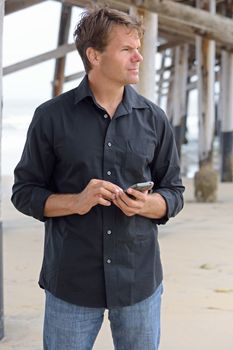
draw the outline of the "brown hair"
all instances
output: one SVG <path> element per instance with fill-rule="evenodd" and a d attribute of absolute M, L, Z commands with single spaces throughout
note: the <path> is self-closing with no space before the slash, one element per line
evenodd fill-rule
<path fill-rule="evenodd" d="M 144 30 L 142 22 L 139 18 L 129 15 L 128 14 L 105 6 L 106 7 L 95 7 L 95 8 L 86 10 L 82 15 L 81 19 L 77 25 L 75 29 L 74 36 L 76 47 L 80 55 L 87 73 L 91 70 L 91 65 L 87 57 L 86 52 L 87 48 L 91 47 L 101 52 L 104 51 L 108 43 L 108 38 L 113 26 L 116 25 L 123 25 L 131 29 L 136 29 L 140 37 L 142 37 Z"/>

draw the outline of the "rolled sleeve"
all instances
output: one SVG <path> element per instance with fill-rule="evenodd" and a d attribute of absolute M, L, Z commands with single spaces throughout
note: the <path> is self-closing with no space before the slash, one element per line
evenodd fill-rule
<path fill-rule="evenodd" d="M 166 214 L 163 218 L 159 219 L 156 220 L 156 223 L 159 224 L 166 224 L 168 220 L 172 217 L 176 216 L 182 209 L 184 204 L 183 200 L 183 196 L 182 193 L 184 189 L 182 187 L 180 191 L 181 192 L 177 191 L 174 194 L 174 191 L 170 192 L 168 190 L 162 189 L 156 191 L 156 193 L 159 193 L 164 199 L 166 203 L 167 210 Z"/>
<path fill-rule="evenodd" d="M 163 218 L 159 219 L 154 219 L 156 224 L 164 224 L 172 217 L 176 216 L 180 212 L 183 207 L 184 203 L 183 198 L 183 194 L 185 187 L 183 186 L 180 174 L 180 170 L 179 159 L 174 136 L 170 125 L 163 111 L 160 111 L 162 123 L 158 126 L 160 137 L 157 150 L 156 150 L 154 158 L 153 165 L 151 168 L 152 178 L 155 183 L 154 193 L 158 193 L 163 197 L 166 202 L 167 210 L 166 214 Z"/>
<path fill-rule="evenodd" d="M 27 137 L 22 156 L 14 171 L 15 178 L 11 200 L 14 205 L 20 212 L 33 217 L 41 221 L 45 221 L 47 219 L 44 215 L 44 206 L 47 199 L 54 192 L 51 185 L 52 175 L 55 162 L 55 157 L 52 145 L 52 129 L 49 123 L 49 116 L 43 114 L 40 110 L 36 110 L 32 121 L 28 131 Z"/>
<path fill-rule="evenodd" d="M 44 209 L 45 203 L 47 199 L 53 192 L 50 191 L 45 189 L 38 188 L 34 188 L 32 192 L 30 204 L 30 208 L 31 216 L 43 222 L 47 221 L 47 217 L 44 216 Z"/>

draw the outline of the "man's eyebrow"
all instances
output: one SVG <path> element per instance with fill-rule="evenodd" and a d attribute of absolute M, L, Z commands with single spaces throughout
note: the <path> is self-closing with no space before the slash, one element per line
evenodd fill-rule
<path fill-rule="evenodd" d="M 128 48 L 135 49 L 133 48 L 139 49 L 141 46 L 141 44 L 137 45 L 136 47 L 128 44 L 126 45 L 122 45 L 122 48 Z"/>

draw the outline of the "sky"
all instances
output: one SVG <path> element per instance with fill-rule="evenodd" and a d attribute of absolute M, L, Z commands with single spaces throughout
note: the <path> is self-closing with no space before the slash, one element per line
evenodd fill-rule
<path fill-rule="evenodd" d="M 52 1 L 47 1 L 42 3 L 14 13 L 4 17 L 3 42 L 3 67 L 54 49 L 57 45 L 57 41 L 61 6 L 60 2 Z M 55 59 L 34 66 L 6 76 L 3 79 L 3 97 L 6 101 L 10 99 L 48 99 L 51 95 L 51 83 L 53 79 Z M 76 50 L 74 52 L 67 55 L 66 74 L 71 74 L 83 69 L 82 62 Z M 73 42 L 73 32 L 82 10 L 73 6 L 69 42 Z M 78 84 L 75 81 L 70 83 L 65 84 L 65 90 L 69 89 Z"/>

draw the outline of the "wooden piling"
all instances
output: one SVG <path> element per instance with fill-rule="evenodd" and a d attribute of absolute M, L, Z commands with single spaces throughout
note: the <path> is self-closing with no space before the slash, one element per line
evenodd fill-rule
<path fill-rule="evenodd" d="M 173 114 L 173 125 L 176 142 L 177 147 L 179 156 L 181 153 L 181 148 L 183 141 L 184 130 L 185 126 L 186 106 L 186 100 L 187 96 L 186 92 L 188 76 L 188 46 L 186 43 L 185 45 L 177 46 L 175 50 L 175 68 L 174 77 L 173 100 L 173 105 L 174 109 Z"/>
<path fill-rule="evenodd" d="M 215 113 L 214 92 L 215 72 L 214 74 L 215 60 L 215 42 L 212 40 L 198 36 L 196 38 L 196 54 L 197 62 L 198 84 L 198 94 L 199 140 L 199 170 L 195 175 L 194 184 L 195 182 L 195 196 L 198 201 L 207 202 L 212 202 L 216 200 L 217 196 L 217 175 L 213 168 L 213 143 L 214 133 Z M 213 14 L 215 7 L 215 0 L 210 0 L 209 5 L 205 2 L 197 0 L 197 6 L 210 5 L 204 9 L 211 11 Z"/>
<path fill-rule="evenodd" d="M 140 66 L 140 75 L 139 73 L 140 79 L 138 85 L 137 83 L 137 88 L 138 92 L 147 98 L 155 102 L 155 78 L 156 72 L 155 55 L 157 50 L 158 26 L 158 19 L 157 14 L 152 13 L 148 11 L 144 10 L 139 12 L 139 15 L 143 16 L 143 20 L 145 28 L 145 33 L 141 43 L 141 50 L 143 58 L 143 61 Z"/>
<path fill-rule="evenodd" d="M 63 45 L 68 43 L 69 31 L 70 27 L 71 15 L 72 7 L 67 5 L 63 4 L 62 5 L 61 10 L 60 25 L 58 39 L 58 46 Z M 53 94 L 53 97 L 58 95 L 62 93 L 64 81 L 65 66 L 66 56 L 64 56 L 57 59 L 56 60 L 54 78 L 52 96 Z"/>
<path fill-rule="evenodd" d="M 174 98 L 173 100 L 174 94 L 174 85 L 175 77 L 174 79 L 175 71 L 175 66 L 174 62 L 175 58 L 175 48 L 169 50 L 165 50 L 169 52 L 171 63 L 169 80 L 168 83 L 169 83 L 168 88 L 166 104 L 166 112 L 168 119 L 172 125 L 173 116 L 174 112 L 174 108 L 173 103 L 174 105 Z"/>
<path fill-rule="evenodd" d="M 161 71 L 159 75 L 159 81 L 157 83 L 157 104 L 160 106 L 162 102 L 162 92 L 164 80 L 165 66 L 166 62 L 166 58 L 167 52 L 170 50 L 164 50 L 162 53 L 160 68 Z"/>
<path fill-rule="evenodd" d="M 219 110 L 220 114 L 221 132 L 221 181 L 226 182 L 228 181 L 231 182 L 233 181 L 233 103 L 232 99 L 233 93 L 233 54 L 223 50 L 221 57 L 221 67 L 220 90 L 220 106 Z"/>

